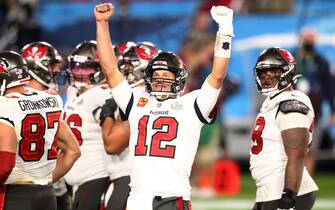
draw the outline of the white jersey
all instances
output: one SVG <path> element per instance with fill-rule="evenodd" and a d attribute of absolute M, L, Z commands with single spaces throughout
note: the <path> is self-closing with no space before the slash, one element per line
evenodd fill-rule
<path fill-rule="evenodd" d="M 281 198 L 282 191 L 284 187 L 285 171 L 287 162 L 287 158 L 281 136 L 281 131 L 287 129 L 300 127 L 310 129 L 310 143 L 312 140 L 312 132 L 314 113 L 310 100 L 304 93 L 296 90 L 292 91 L 286 91 L 281 93 L 272 99 L 268 98 L 265 100 L 257 117 L 255 123 L 252 133 L 252 143 L 250 153 L 250 169 L 252 176 L 256 183 L 257 189 L 256 198 L 256 202 L 262 202 L 279 199 Z M 296 100 L 308 106 L 309 109 L 306 115 L 298 112 L 282 113 L 279 109 L 280 103 L 289 100 Z M 302 181 L 298 195 L 302 195 L 314 191 L 318 189 L 315 183 L 304 167 Z"/>
<path fill-rule="evenodd" d="M 70 86 L 68 90 L 67 99 L 64 109 L 64 119 L 69 126 L 76 137 L 80 146 L 81 156 L 76 161 L 70 170 L 65 176 L 65 179 L 68 184 L 78 186 L 88 181 L 109 176 L 108 175 L 104 163 L 104 159 L 107 154 L 104 149 L 99 118 L 101 108 L 105 101 L 111 97 L 109 89 L 107 85 L 98 85 L 87 90 L 83 93 L 77 96 L 77 90 Z"/>
<path fill-rule="evenodd" d="M 62 100 L 56 92 L 52 91 L 41 91 L 30 88 L 26 88 L 26 92 L 24 94 L 18 93 L 11 93 L 3 97 L 0 97 L 0 122 L 5 123 L 15 129 L 17 141 L 16 160 L 15 166 L 5 184 L 10 184 L 19 181 L 31 181 L 35 183 L 44 185 L 50 183 L 52 180 L 52 172 L 55 166 L 57 157 L 56 138 L 59 126 L 62 108 Z"/>
<path fill-rule="evenodd" d="M 129 119 L 131 133 L 129 147 L 130 151 L 131 177 L 131 191 L 141 193 L 150 193 L 163 196 L 183 196 L 185 200 L 190 198 L 190 189 L 189 178 L 194 158 L 198 145 L 200 132 L 202 125 L 214 119 L 207 117 L 214 107 L 220 90 L 211 88 L 206 81 L 201 90 L 195 91 L 175 99 L 170 99 L 163 101 L 159 101 L 154 97 L 140 91 L 132 91 L 126 81 L 124 81 L 111 90 L 116 102 L 124 113 L 124 117 Z"/>

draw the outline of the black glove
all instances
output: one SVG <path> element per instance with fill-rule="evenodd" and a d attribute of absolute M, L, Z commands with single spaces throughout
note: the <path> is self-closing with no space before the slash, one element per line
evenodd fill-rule
<path fill-rule="evenodd" d="M 117 105 L 113 98 L 106 100 L 104 105 L 102 106 L 100 116 L 100 125 L 102 125 L 107 116 L 108 117 L 112 117 L 115 121 L 115 112 L 117 109 Z"/>
<path fill-rule="evenodd" d="M 297 193 L 288 188 L 285 188 L 283 191 L 281 199 L 279 200 L 278 209 L 279 210 L 294 210 L 295 208 L 295 204 L 297 197 Z"/>

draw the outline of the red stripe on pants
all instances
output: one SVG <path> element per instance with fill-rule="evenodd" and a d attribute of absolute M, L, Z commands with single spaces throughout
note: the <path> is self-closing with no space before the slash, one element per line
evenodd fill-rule
<path fill-rule="evenodd" d="M 0 210 L 3 210 L 4 209 L 5 199 L 6 185 L 1 185 L 0 188 Z"/>
<path fill-rule="evenodd" d="M 183 197 L 178 197 L 176 201 L 176 205 L 178 210 L 183 210 Z"/>

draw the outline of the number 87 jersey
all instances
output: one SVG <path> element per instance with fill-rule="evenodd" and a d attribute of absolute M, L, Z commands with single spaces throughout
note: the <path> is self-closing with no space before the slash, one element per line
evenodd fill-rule
<path fill-rule="evenodd" d="M 55 93 L 50 94 L 50 92 L 38 91 L 27 87 L 25 94 L 13 93 L 0 98 L 0 122 L 6 124 L 15 129 L 17 142 L 16 159 L 16 163 L 14 168 L 6 182 L 7 185 L 19 181 L 30 181 L 36 184 L 46 184 L 52 182 L 52 172 L 55 166 L 57 157 L 56 140 L 59 127 L 62 105 L 62 101 L 59 95 Z"/>

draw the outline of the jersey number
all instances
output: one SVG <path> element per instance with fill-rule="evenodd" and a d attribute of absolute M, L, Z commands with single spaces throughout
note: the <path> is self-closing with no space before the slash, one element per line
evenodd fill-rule
<path fill-rule="evenodd" d="M 48 151 L 47 159 L 49 160 L 57 158 L 57 147 L 56 147 L 59 128 L 59 121 L 61 113 L 60 111 L 56 112 L 51 112 L 46 114 L 47 120 L 47 125 L 43 116 L 39 114 L 29 114 L 22 120 L 22 124 L 21 135 L 22 138 L 19 143 L 19 154 L 21 158 L 25 161 L 38 161 L 42 157 L 44 153 L 44 149 L 45 141 L 44 137 L 46 129 L 50 129 L 55 128 L 55 122 L 58 125 L 56 133 L 54 137 L 53 142 L 51 147 Z"/>
<path fill-rule="evenodd" d="M 74 126 L 81 127 L 82 125 L 82 118 L 77 114 L 72 114 L 67 118 L 66 122 L 69 126 L 71 128 L 72 132 L 75 136 L 80 146 L 81 144 L 82 146 L 83 141 L 81 133 L 77 128 L 71 127 Z M 66 114 L 64 114 L 64 119 L 66 118 Z"/>
<path fill-rule="evenodd" d="M 175 152 L 175 146 L 169 145 L 162 146 L 163 142 L 168 142 L 172 141 L 177 137 L 178 123 L 175 118 L 169 117 L 159 117 L 153 122 L 152 129 L 158 131 L 154 133 L 151 137 L 150 149 L 149 156 L 163 157 L 168 158 L 174 158 Z M 139 120 L 138 127 L 139 132 L 138 134 L 137 143 L 135 146 L 135 156 L 146 156 L 147 154 L 148 147 L 146 144 L 147 135 L 147 131 L 149 116 L 145 115 Z"/>
<path fill-rule="evenodd" d="M 258 154 L 262 151 L 263 147 L 263 140 L 261 136 L 265 126 L 265 119 L 262 117 L 261 117 L 256 120 L 255 125 L 252 132 L 252 136 L 251 137 L 253 142 L 253 146 L 251 148 L 251 152 L 254 154 Z"/>

